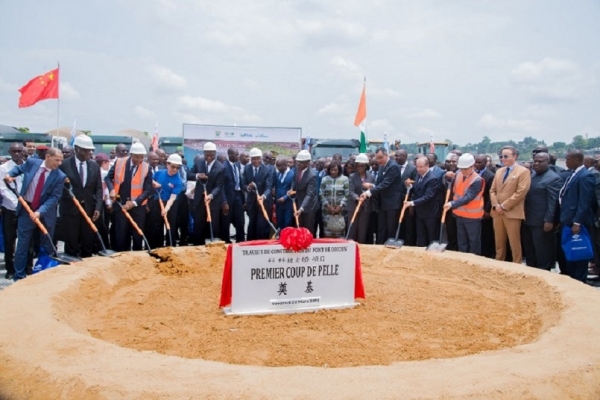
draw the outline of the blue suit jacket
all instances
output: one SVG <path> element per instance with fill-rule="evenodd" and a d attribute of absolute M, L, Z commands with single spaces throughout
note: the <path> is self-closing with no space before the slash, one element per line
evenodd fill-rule
<path fill-rule="evenodd" d="M 566 226 L 572 226 L 574 222 L 584 225 L 592 225 L 594 222 L 597 205 L 596 197 L 594 188 L 595 184 L 595 177 L 587 169 L 583 168 L 569 181 L 563 193 L 560 208 L 560 223 Z"/>
<path fill-rule="evenodd" d="M 419 183 L 420 176 L 417 176 L 417 179 L 413 186 L 411 194 L 415 209 L 416 218 L 424 219 L 429 218 L 438 218 L 440 206 L 439 197 L 440 190 L 439 188 L 440 182 L 439 175 L 436 175 L 433 171 L 429 171 L 423 179 Z"/>
<path fill-rule="evenodd" d="M 246 210 L 250 211 L 259 206 L 257 204 L 256 190 L 253 188 L 249 193 L 247 189 L 250 182 L 254 182 L 258 190 L 258 194 L 265 197 L 264 205 L 268 211 L 271 204 L 272 177 L 272 170 L 267 166 L 263 164 L 259 165 L 258 175 L 254 177 L 254 168 L 250 162 L 245 167 L 243 174 L 244 177 L 242 190 L 247 191 L 246 206 Z"/>
<path fill-rule="evenodd" d="M 276 202 L 276 207 L 287 210 L 291 210 L 293 207 L 291 197 L 287 196 L 287 192 L 291 189 L 295 174 L 295 169 L 290 169 L 285 177 L 282 184 L 279 171 L 276 171 L 273 180 L 276 191 L 275 201 L 283 196 L 286 199 L 283 204 Z"/>
<path fill-rule="evenodd" d="M 223 163 L 225 173 L 225 177 L 223 187 L 223 203 L 232 203 L 234 198 L 235 190 L 235 179 L 234 170 L 229 161 L 229 159 Z M 234 165 L 238 169 L 239 183 L 240 191 L 242 188 L 243 180 L 242 176 L 243 174 L 239 162 L 235 162 Z M 233 204 L 229 204 L 230 206 Z"/>
<path fill-rule="evenodd" d="M 37 211 L 47 227 L 54 227 L 57 215 L 57 206 L 62 194 L 64 187 L 64 181 L 67 177 L 60 169 L 54 169 L 47 175 L 41 197 L 41 205 Z M 23 174 L 23 184 L 20 191 L 20 195 L 24 197 L 31 182 L 36 173 L 42 164 L 43 160 L 29 157 L 26 162 L 13 168 L 8 174 L 13 177 Z M 16 211 L 18 217 L 24 210 L 19 202 Z"/>

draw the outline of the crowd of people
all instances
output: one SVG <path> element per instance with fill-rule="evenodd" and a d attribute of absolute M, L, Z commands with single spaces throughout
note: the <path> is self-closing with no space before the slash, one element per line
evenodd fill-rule
<path fill-rule="evenodd" d="M 547 148 L 537 147 L 532 154 L 532 162 L 520 163 L 518 150 L 510 145 L 500 149 L 500 165 L 494 165 L 490 156 L 452 151 L 441 164 L 434 153 L 409 158 L 406 150 L 389 151 L 382 147 L 374 153 L 352 155 L 344 164 L 340 153 L 313 161 L 308 150 L 302 150 L 292 157 L 278 156 L 255 147 L 247 153 L 230 147 L 225 154 L 218 153 L 214 143 L 208 142 L 202 146 L 203 154 L 188 163 L 182 153 L 167 154 L 164 150 L 149 151 L 140 143 L 117 145 L 110 154 L 96 153 L 92 138 L 84 135 L 76 137 L 73 147 L 36 149 L 31 142 L 10 145 L 10 158 L 0 166 L 0 187 L 7 279 L 21 280 L 30 273 L 33 260 L 40 248 L 51 253 L 50 239 L 64 242 L 65 253 L 74 257 L 90 257 L 106 247 L 116 251 L 138 250 L 168 246 L 200 245 L 217 237 L 229 243 L 272 238 L 274 230 L 298 225 L 307 229 L 316 237 L 348 238 L 364 244 L 382 244 L 394 237 L 400 225 L 399 238 L 408 246 L 426 246 L 437 239 L 447 243 L 447 249 L 518 263 L 550 271 L 558 261 L 560 272 L 584 282 L 599 264 L 600 230 L 599 226 L 600 168 L 591 157 L 574 150 L 566 156 L 566 169 L 559 167 Z M 569 261 L 561 248 L 563 226 L 574 235 L 590 232 L 595 254 L 590 260 Z M 99 232 L 102 244 L 73 201 L 77 199 Z M 19 193 L 32 209 L 32 214 L 25 212 L 14 193 Z M 35 219 L 40 220 L 51 235 L 39 235 Z M 134 224 L 141 228 L 148 242 L 135 229 Z"/>

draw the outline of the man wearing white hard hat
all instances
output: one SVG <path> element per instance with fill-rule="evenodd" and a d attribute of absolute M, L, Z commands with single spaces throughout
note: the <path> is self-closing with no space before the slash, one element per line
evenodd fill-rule
<path fill-rule="evenodd" d="M 247 193 L 246 200 L 246 209 L 249 219 L 249 224 L 247 234 L 247 240 L 260 240 L 269 238 L 269 225 L 262 212 L 259 201 L 261 201 L 267 213 L 271 210 L 272 204 L 271 190 L 272 188 L 272 176 L 270 168 L 263 164 L 262 151 L 257 148 L 252 148 L 249 153 L 250 161 L 246 166 L 244 170 L 244 182 L 242 185 L 242 190 Z"/>
<path fill-rule="evenodd" d="M 102 194 L 102 179 L 99 165 L 91 158 L 95 149 L 92 139 L 86 135 L 78 135 L 74 141 L 74 155 L 64 160 L 59 168 L 64 172 L 69 180 L 74 196 L 78 199 L 88 216 L 95 222 L 100 216 L 103 207 Z M 94 249 L 95 235 L 76 206 L 65 188 L 60 204 L 60 220 L 58 229 L 65 244 L 65 253 L 72 256 L 85 258 L 92 256 Z"/>
<path fill-rule="evenodd" d="M 162 201 L 164 205 L 164 211 L 161 211 L 161 207 L 151 209 L 147 217 L 149 224 L 152 228 L 146 235 L 151 247 L 156 248 L 165 247 L 165 241 L 168 246 L 174 245 L 175 240 L 173 231 L 166 233 L 172 237 L 165 236 L 164 220 L 163 216 L 166 215 L 172 230 L 175 229 L 177 218 L 177 196 L 184 190 L 184 183 L 179 173 L 182 166 L 182 158 L 177 154 L 171 154 L 166 161 L 166 169 L 161 169 L 153 174 L 153 185 L 156 193 L 152 196 L 158 201 Z"/>
<path fill-rule="evenodd" d="M 474 168 L 475 160 L 472 154 L 467 153 L 460 156 L 458 160 L 457 166 L 459 170 L 454 177 L 453 186 L 453 196 L 452 200 L 443 205 L 446 210 L 451 210 L 456 219 L 458 247 L 459 252 L 471 253 L 478 255 L 481 253 L 481 222 L 484 212 L 484 202 L 483 198 L 484 182 L 482 178 L 475 172 Z"/>
<path fill-rule="evenodd" d="M 224 166 L 216 160 L 217 149 L 215 143 L 211 142 L 206 142 L 203 146 L 204 157 L 196 157 L 193 166 L 189 171 L 187 175 L 188 181 L 196 181 L 192 209 L 194 220 L 193 245 L 204 245 L 207 238 L 209 238 L 209 227 L 207 221 L 207 208 L 205 203 L 208 203 L 211 215 L 213 233 L 215 237 L 219 237 L 220 229 L 220 213 L 223 201 L 223 188 L 225 177 Z"/>
<path fill-rule="evenodd" d="M 148 163 L 143 160 L 147 154 L 146 148 L 140 143 L 133 143 L 129 151 L 130 156 L 118 158 L 105 179 L 109 192 L 109 196 L 112 201 L 119 201 L 123 209 L 127 210 L 133 219 L 140 228 L 145 226 L 147 200 L 153 192 L 152 181 L 152 172 Z M 114 211 L 115 219 L 115 240 L 114 251 L 142 250 L 142 238 L 133 228 L 118 206 Z M 133 239 L 133 246 L 130 245 Z"/>
<path fill-rule="evenodd" d="M 297 215 L 300 219 L 300 225 L 310 231 L 314 237 L 315 231 L 315 222 L 316 212 L 319 206 L 317 190 L 317 177 L 315 172 L 310 166 L 311 156 L 308 150 L 301 150 L 296 157 L 296 168 L 294 180 L 292 185 L 292 189 L 295 193 L 294 201 L 296 202 L 297 210 Z"/>

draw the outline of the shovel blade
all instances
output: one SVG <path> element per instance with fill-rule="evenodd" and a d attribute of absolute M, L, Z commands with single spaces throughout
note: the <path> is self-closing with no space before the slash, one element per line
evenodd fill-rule
<path fill-rule="evenodd" d="M 400 239 L 396 240 L 393 238 L 389 238 L 384 244 L 384 246 L 390 248 L 399 249 L 403 246 L 404 242 L 404 241 Z"/>
<path fill-rule="evenodd" d="M 108 250 L 103 250 L 98 252 L 99 255 L 105 257 L 109 257 L 115 254 L 117 254 L 117 252 L 112 250 L 106 249 Z"/>
<path fill-rule="evenodd" d="M 427 247 L 426 251 L 437 252 L 441 252 L 445 251 L 446 247 L 447 247 L 447 243 L 442 243 L 438 241 L 434 241 Z"/>
<path fill-rule="evenodd" d="M 64 264 L 70 264 L 82 261 L 82 259 L 77 257 L 72 256 L 62 253 L 58 253 L 50 256 L 51 258 Z"/>
<path fill-rule="evenodd" d="M 225 243 L 219 238 L 216 237 L 212 239 L 205 239 L 205 244 L 206 246 L 221 243 Z"/>

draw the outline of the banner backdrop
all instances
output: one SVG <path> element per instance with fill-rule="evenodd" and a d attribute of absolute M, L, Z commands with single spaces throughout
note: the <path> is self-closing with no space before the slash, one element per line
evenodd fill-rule
<path fill-rule="evenodd" d="M 297 153 L 300 149 L 300 143 L 302 132 L 301 128 L 263 127 L 249 127 L 214 125 L 183 124 L 184 156 L 190 161 L 194 159 L 197 154 L 201 153 L 204 143 L 210 141 L 216 144 L 218 152 L 226 153 L 227 149 L 232 147 L 240 151 L 248 151 L 255 146 L 263 151 L 270 151 L 274 153 L 274 156 L 281 155 L 292 155 Z"/>

